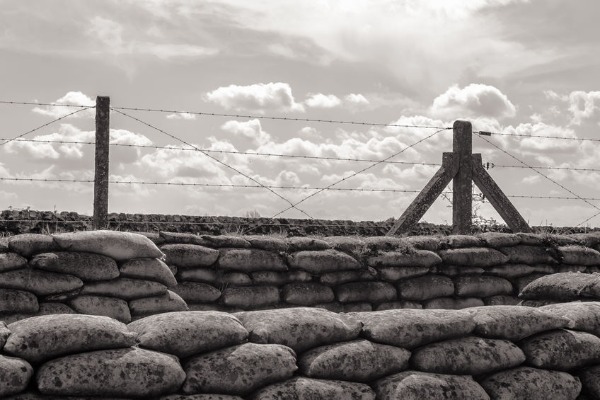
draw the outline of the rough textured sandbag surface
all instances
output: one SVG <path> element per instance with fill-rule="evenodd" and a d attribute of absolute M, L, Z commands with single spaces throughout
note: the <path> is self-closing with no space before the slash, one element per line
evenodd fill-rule
<path fill-rule="evenodd" d="M 206 283 L 196 282 L 182 282 L 170 289 L 177 294 L 188 303 L 207 303 L 216 301 L 221 295 L 221 291 L 215 287 Z"/>
<path fill-rule="evenodd" d="M 335 300 L 335 296 L 333 291 L 330 287 L 314 282 L 307 282 L 305 283 L 293 283 L 284 286 L 282 290 L 282 298 L 287 303 L 302 306 L 308 306 L 320 303 L 327 303 Z"/>
<path fill-rule="evenodd" d="M 545 370 L 527 367 L 519 367 L 512 369 L 496 373 L 484 379 L 480 383 L 493 400 L 515 399 L 524 400 L 548 400 L 553 399 L 575 400 L 581 391 L 581 384 L 579 379 L 567 373 L 563 372 Z"/>
<path fill-rule="evenodd" d="M 118 278 L 112 280 L 87 283 L 82 289 L 81 294 L 95 295 L 115 297 L 129 300 L 153 296 L 161 295 L 167 292 L 167 287 L 160 283 L 149 280 L 134 279 L 128 278 Z"/>
<path fill-rule="evenodd" d="M 235 314 L 250 334 L 249 341 L 257 343 L 273 343 L 285 345 L 298 352 L 322 345 L 352 340 L 359 336 L 361 329 L 361 323 L 348 315 L 338 314 L 323 309 L 313 308 L 292 308 L 285 309 L 243 312 Z"/>
<path fill-rule="evenodd" d="M 527 264 L 531 265 L 538 264 L 556 264 L 559 262 L 552 256 L 552 252 L 550 248 L 545 248 L 536 246 L 524 245 L 517 245 L 519 246 L 505 247 L 500 249 L 509 259 L 510 263 L 521 264 Z"/>
<path fill-rule="evenodd" d="M 307 251 L 300 251 L 293 253 L 288 256 L 288 262 L 291 268 L 297 269 L 301 269 L 314 274 L 319 274 L 329 272 L 348 270 L 357 270 L 362 268 L 361 264 L 354 258 L 342 252 L 334 250 L 313 251 L 309 250 Z"/>
<path fill-rule="evenodd" d="M 576 300 L 581 297 L 587 287 L 593 284 L 596 280 L 600 280 L 600 275 L 594 274 L 572 273 L 558 273 L 541 277 L 530 283 L 522 289 L 519 298 L 530 300 L 550 299 L 563 301 Z"/>
<path fill-rule="evenodd" d="M 230 395 L 212 394 L 196 394 L 194 395 L 173 395 L 163 396 L 158 399 L 160 400 L 243 400 L 242 397 Z"/>
<path fill-rule="evenodd" d="M 287 271 L 288 268 L 282 257 L 276 253 L 264 250 L 250 249 L 221 249 L 218 263 L 220 268 L 224 270 L 236 270 L 246 272 L 251 272 L 268 270 L 277 271 Z"/>
<path fill-rule="evenodd" d="M 568 326 L 569 320 L 559 316 L 555 316 L 534 308 L 527 307 L 501 306 L 491 306 L 472 308 L 466 311 L 472 313 L 476 325 L 474 333 L 484 337 L 505 339 L 515 342 L 537 333 L 555 329 L 563 328 Z"/>
<path fill-rule="evenodd" d="M 325 241 L 321 239 L 314 238 L 308 237 L 297 236 L 291 237 L 285 239 L 287 246 L 289 252 L 304 251 L 311 251 L 326 250 L 331 249 L 331 245 Z"/>
<path fill-rule="evenodd" d="M 25 291 L 9 289 L 0 289 L 0 313 L 8 312 L 11 313 L 36 313 L 39 309 L 38 298 L 32 293 Z"/>
<path fill-rule="evenodd" d="M 367 382 L 391 374 L 403 371 L 408 367 L 408 362 L 411 354 L 408 350 L 393 346 L 374 343 L 363 339 L 318 347 L 306 352 L 299 357 L 298 364 L 301 372 L 305 375 L 312 378 L 333 379 L 360 382 Z"/>
<path fill-rule="evenodd" d="M 478 235 L 478 237 L 484 241 L 488 246 L 496 248 L 504 247 L 513 246 L 517 245 L 521 243 L 521 238 L 516 234 L 493 232 L 486 232 Z"/>
<path fill-rule="evenodd" d="M 584 391 L 585 392 L 590 395 L 591 398 L 596 399 L 600 398 L 600 365 L 586 368 L 580 371 L 579 375 Z"/>
<path fill-rule="evenodd" d="M 513 306 L 517 305 L 521 301 L 518 297 L 514 296 L 500 295 L 495 296 L 487 297 L 483 299 L 485 306 L 500 306 L 504 305 Z"/>
<path fill-rule="evenodd" d="M 600 336 L 600 302 L 574 302 L 570 303 L 564 303 L 541 306 L 539 310 L 555 316 L 567 318 L 568 322 L 568 328 L 591 333 Z"/>
<path fill-rule="evenodd" d="M 460 276 L 455 278 L 454 282 L 457 296 L 466 297 L 488 297 L 496 295 L 509 295 L 513 293 L 513 288 L 511 283 L 507 280 L 503 278 L 492 276 L 470 275 L 472 276 Z"/>
<path fill-rule="evenodd" d="M 177 285 L 177 281 L 168 266 L 162 261 L 158 259 L 148 258 L 141 258 L 137 259 L 129 260 L 119 267 L 121 276 L 146 280 L 151 280 L 156 281 L 170 288 Z"/>
<path fill-rule="evenodd" d="M 7 253 L 0 253 L 0 272 L 10 271 L 21 268 L 27 265 L 27 259 L 20 255 L 16 253 L 9 252 Z"/>
<path fill-rule="evenodd" d="M 167 263 L 176 265 L 183 268 L 209 266 L 215 263 L 219 256 L 219 251 L 208 247 L 191 244 L 169 244 L 161 246 L 161 250 L 165 253 Z"/>
<path fill-rule="evenodd" d="M 187 269 L 178 271 L 177 276 L 178 282 L 187 281 L 191 281 L 211 283 L 216 283 L 220 281 L 220 276 L 216 270 L 205 268 L 194 268 L 192 269 Z"/>
<path fill-rule="evenodd" d="M 398 297 L 402 299 L 422 301 L 425 300 L 439 297 L 452 296 L 455 290 L 453 280 L 445 276 L 427 275 L 424 276 L 418 277 L 403 280 L 397 283 Z"/>
<path fill-rule="evenodd" d="M 377 270 L 370 267 L 364 270 L 356 270 L 333 272 L 326 273 L 319 276 L 319 282 L 328 285 L 337 285 L 350 282 L 363 281 L 368 281 L 376 279 L 378 274 Z M 294 271 L 297 272 L 302 272 L 307 273 L 303 271 Z"/>
<path fill-rule="evenodd" d="M 434 252 L 426 250 L 413 250 L 410 252 L 388 252 L 367 258 L 367 264 L 372 267 L 423 267 L 428 268 L 434 265 L 442 263 L 442 259 Z"/>
<path fill-rule="evenodd" d="M 289 348 L 285 346 L 272 344 L 264 344 L 246 343 L 241 345 L 231 347 L 192 357 L 188 359 L 184 366 L 186 378 L 181 390 L 186 394 L 205 393 L 217 393 L 243 395 L 271 383 L 290 378 L 297 369 L 295 353 Z"/>
<path fill-rule="evenodd" d="M 319 400 L 323 399 L 340 400 L 375 400 L 375 393 L 368 385 L 359 383 L 342 381 L 313 379 L 302 377 L 296 377 L 285 381 L 271 385 L 259 390 L 249 398 L 253 400 Z"/>
<path fill-rule="evenodd" d="M 8 329 L 5 322 L 4 322 L 0 320 L 0 351 L 1 351 L 8 337 L 9 337 L 11 333 Z"/>
<path fill-rule="evenodd" d="M 579 265 L 583 265 L 587 266 L 596 265 L 600 264 L 600 252 L 590 248 L 581 246 L 562 246 L 557 249 L 561 257 L 561 262 L 565 264 Z"/>
<path fill-rule="evenodd" d="M 36 363 L 65 354 L 102 349 L 118 348 L 132 346 L 135 342 L 135 335 L 128 330 L 126 325 L 108 317 L 74 314 L 57 314 L 29 318 L 7 325 L 11 333 L 3 349 L 5 353 Z"/>
<path fill-rule="evenodd" d="M 201 237 L 205 240 L 210 247 L 221 248 L 247 248 L 251 247 L 251 243 L 241 237 L 237 236 L 227 235 L 202 235 Z"/>
<path fill-rule="evenodd" d="M 479 298 L 462 298 L 446 297 L 437 298 L 428 300 L 423 303 L 423 308 L 428 309 L 438 309 L 455 310 L 459 310 L 468 308 L 484 306 L 484 302 Z"/>
<path fill-rule="evenodd" d="M 188 309 L 187 303 L 178 295 L 169 290 L 165 294 L 157 296 L 136 299 L 129 301 L 129 307 L 133 316 L 145 315 L 177 311 L 187 311 Z"/>
<path fill-rule="evenodd" d="M 362 254 L 365 246 L 365 242 L 360 237 L 356 236 L 328 236 L 323 238 L 333 249 L 341 251 L 349 254 L 358 259 Z"/>
<path fill-rule="evenodd" d="M 70 306 L 79 313 L 84 314 L 107 316 L 124 323 L 129 323 L 131 320 L 131 315 L 128 304 L 125 300 L 111 297 L 101 296 L 80 295 L 69 301 Z"/>
<path fill-rule="evenodd" d="M 522 264 L 505 264 L 484 269 L 486 273 L 508 279 L 512 278 L 516 278 L 528 275 L 538 271 L 532 265 Z M 546 272 L 553 273 L 553 268 L 550 266 L 548 266 L 549 271 Z"/>
<path fill-rule="evenodd" d="M 252 286 L 248 287 L 229 287 L 222 291 L 221 302 L 225 305 L 233 307 L 239 307 L 243 309 L 263 307 L 273 305 L 279 303 L 280 299 L 279 288 L 272 286 Z"/>
<path fill-rule="evenodd" d="M 527 358 L 527 363 L 532 366 L 541 368 L 565 371 L 585 366 L 596 363 L 600 363 L 600 338 L 590 333 L 561 329 L 535 335 L 521 342 L 520 346 Z"/>
<path fill-rule="evenodd" d="M 488 248 L 461 248 L 455 249 L 441 250 L 439 253 L 444 263 L 454 265 L 480 267 L 489 267 L 494 265 L 503 264 L 508 261 L 508 257 L 503 254 L 500 251 Z"/>
<path fill-rule="evenodd" d="M 278 286 L 293 282 L 309 282 L 312 280 L 312 276 L 306 271 L 297 270 L 297 271 L 278 272 L 276 271 L 264 271 L 254 272 L 251 274 L 251 278 L 254 284 L 259 285 L 274 285 Z"/>
<path fill-rule="evenodd" d="M 84 285 L 82 280 L 74 276 L 38 270 L 31 268 L 24 268 L 22 269 L 5 272 L 0 274 L 0 287 L 5 288 L 29 291 L 39 296 L 44 296 L 72 291 L 80 288 Z"/>
<path fill-rule="evenodd" d="M 363 302 L 378 303 L 396 300 L 397 298 L 397 294 L 396 290 L 392 284 L 385 282 L 352 282 L 340 285 L 335 288 L 335 292 L 337 300 L 342 303 L 359 302 Z"/>
<path fill-rule="evenodd" d="M 156 245 L 151 240 L 144 236 L 136 233 L 117 231 L 98 230 L 94 231 L 83 231 L 71 233 L 61 233 L 52 235 L 56 243 L 64 250 L 96 253 L 105 255 L 119 261 L 137 258 L 162 258 L 164 255 Z"/>
<path fill-rule="evenodd" d="M 45 395 L 41 394 L 37 391 L 30 391 L 24 392 L 17 395 L 11 396 L 2 400 L 130 400 L 133 398 L 129 398 L 115 397 L 114 396 L 108 397 L 86 396 L 63 396 Z"/>
<path fill-rule="evenodd" d="M 8 246 L 10 250 L 16 252 L 24 257 L 28 258 L 37 253 L 51 252 L 59 249 L 57 244 L 50 235 L 38 234 L 21 234 L 13 236 L 8 239 Z"/>
<path fill-rule="evenodd" d="M 470 336 L 430 344 L 415 350 L 412 355 L 411 364 L 416 370 L 428 372 L 457 375 L 480 375 L 518 366 L 525 361 L 525 356 L 519 347 L 507 340 L 491 339 L 480 338 L 475 336 Z"/>
<path fill-rule="evenodd" d="M 32 267 L 48 271 L 72 275 L 77 277 L 85 281 L 90 281 L 109 280 L 119 277 L 119 270 L 116 262 L 112 258 L 98 254 L 77 252 L 54 252 L 52 253 L 43 253 L 35 255 L 29 262 Z"/>
<path fill-rule="evenodd" d="M 181 312 L 165 313 L 146 317 L 129 324 L 127 329 L 136 333 L 139 346 L 166 353 L 176 355 L 181 358 L 239 344 L 246 340 L 248 333 L 238 319 L 228 313 L 204 311 Z"/>
<path fill-rule="evenodd" d="M 399 280 L 408 278 L 415 277 L 427 274 L 432 269 L 429 267 L 415 267 L 408 266 L 404 267 L 377 267 L 376 270 L 379 274 L 380 279 L 386 281 L 395 282 Z"/>
<path fill-rule="evenodd" d="M 418 400 L 433 399 L 456 400 L 489 400 L 490 398 L 481 386 L 469 376 L 460 376 L 435 374 L 413 371 L 406 371 L 378 380 L 374 385 L 378 400 Z"/>
<path fill-rule="evenodd" d="M 373 341 L 405 348 L 414 348 L 428 343 L 467 335 L 471 333 L 476 326 L 472 316 L 468 312 L 452 310 L 423 310 L 401 309 L 399 310 L 390 310 L 367 313 L 355 313 L 351 315 L 363 323 L 363 335 Z"/>
<path fill-rule="evenodd" d="M 252 235 L 243 237 L 251 244 L 252 248 L 257 248 L 263 250 L 278 252 L 286 252 L 288 248 L 288 245 L 284 239 L 269 236 L 255 235 Z"/>
<path fill-rule="evenodd" d="M 424 307 L 420 303 L 412 301 L 394 301 L 392 302 L 387 302 L 379 304 L 374 310 L 378 311 L 397 309 L 421 309 Z"/>
<path fill-rule="evenodd" d="M 17 358 L 0 355 L 0 398 L 21 392 L 26 388 L 33 374 L 33 369 L 27 361 Z"/>
<path fill-rule="evenodd" d="M 169 355 L 147 350 L 135 348 L 104 350 L 72 355 L 52 360 L 42 365 L 37 372 L 36 379 L 39 390 L 44 394 L 57 395 L 135 397 L 147 397 L 173 393 L 178 390 L 185 378 L 185 374 L 176 357 Z"/>

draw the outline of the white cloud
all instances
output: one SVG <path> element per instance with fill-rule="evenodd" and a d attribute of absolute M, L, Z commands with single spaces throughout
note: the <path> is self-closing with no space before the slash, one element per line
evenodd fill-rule
<path fill-rule="evenodd" d="M 267 132 L 263 131 L 260 121 L 257 119 L 253 119 L 248 121 L 244 122 L 233 120 L 228 121 L 221 126 L 221 130 L 222 129 L 233 134 L 245 137 L 251 140 L 258 145 L 263 145 L 271 141 L 271 136 Z"/>
<path fill-rule="evenodd" d="M 363 95 L 361 94 L 356 94 L 352 93 L 345 96 L 344 99 L 345 102 L 351 104 L 351 105 L 362 106 L 370 104 L 369 100 Z"/>
<path fill-rule="evenodd" d="M 338 97 L 332 94 L 327 95 L 320 93 L 315 94 L 311 94 L 304 103 L 309 107 L 314 108 L 334 108 L 339 106 L 343 103 Z"/>
<path fill-rule="evenodd" d="M 568 95 L 569 109 L 572 115 L 571 123 L 575 125 L 580 125 L 583 120 L 591 118 L 600 107 L 600 91 L 592 91 L 588 92 L 580 91 L 573 91 Z"/>
<path fill-rule="evenodd" d="M 95 107 L 95 101 L 80 91 L 71 91 L 52 103 L 59 104 L 78 105 L 82 106 Z M 39 106 L 32 109 L 33 112 L 46 116 L 54 118 L 58 118 L 77 110 L 77 108 L 64 106 Z M 94 109 L 88 109 L 75 114 L 71 118 L 92 117 L 96 114 Z"/>
<path fill-rule="evenodd" d="M 446 92 L 435 98 L 431 107 L 431 112 L 434 117 L 453 119 L 468 117 L 489 117 L 494 118 L 513 117 L 516 112 L 516 108 L 506 95 L 496 88 L 497 87 L 481 84 L 471 84 L 461 89 L 456 85 L 451 86 Z"/>
<path fill-rule="evenodd" d="M 206 99 L 227 109 L 244 110 L 253 111 L 262 113 L 266 111 L 297 112 L 303 112 L 304 108 L 302 104 L 296 102 L 293 96 L 291 88 L 289 84 L 280 82 L 261 83 L 244 86 L 232 85 L 218 88 L 206 94 Z"/>
<path fill-rule="evenodd" d="M 197 115 L 185 112 L 180 112 L 182 113 L 175 113 L 169 114 L 165 117 L 168 119 L 177 120 L 195 120 Z"/>

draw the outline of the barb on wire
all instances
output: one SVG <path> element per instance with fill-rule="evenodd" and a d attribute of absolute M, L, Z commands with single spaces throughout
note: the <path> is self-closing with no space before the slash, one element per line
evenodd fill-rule
<path fill-rule="evenodd" d="M 66 118 L 88 109 L 93 108 L 91 107 L 85 107 L 80 109 L 60 117 L 53 120 L 35 128 L 28 131 L 13 138 L 7 140 L 2 143 L 0 143 L 0 146 L 6 145 L 6 144 L 21 138 L 29 134 L 39 130 L 47 126 Z"/>
<path fill-rule="evenodd" d="M 95 108 L 95 105 L 86 106 L 82 105 L 69 104 L 47 103 L 32 102 L 20 101 L 8 101 L 0 100 L 0 104 L 21 105 L 30 105 L 45 106 L 66 107 L 72 107 L 91 108 Z"/>
<path fill-rule="evenodd" d="M 443 128 L 445 129 L 440 129 L 431 134 L 408 146 L 386 158 L 368 166 L 358 171 L 331 184 L 326 187 L 322 188 L 307 196 L 292 205 L 292 207 L 302 203 L 307 200 L 324 191 L 340 183 L 345 181 L 366 171 L 381 164 L 415 146 L 441 132 L 448 129 L 453 129 L 451 128 Z M 277 213 L 270 218 L 274 218 L 289 210 L 291 208 L 288 208 Z"/>
<path fill-rule="evenodd" d="M 297 118 L 270 116 L 252 115 L 220 113 L 174 110 L 145 108 L 125 107 L 112 107 L 112 109 L 117 110 L 142 111 L 151 112 L 187 114 L 206 116 L 228 117 L 235 118 L 261 119 L 291 121 L 310 122 L 356 125 L 369 126 L 399 127 L 408 128 L 441 129 L 452 129 L 452 128 L 436 126 L 386 123 L 367 122 L 355 121 L 334 120 L 322 119 Z"/>
<path fill-rule="evenodd" d="M 537 135 L 518 134 L 516 132 L 515 134 L 499 132 L 481 131 L 473 131 L 472 134 L 477 134 L 480 136 L 478 137 L 495 135 L 504 136 L 514 137 L 535 138 L 553 139 L 562 140 L 583 141 L 600 142 L 600 139 L 594 138 L 577 138 L 562 136 Z"/>
<path fill-rule="evenodd" d="M 513 155 L 499 146 L 482 136 L 479 136 L 479 138 L 490 144 L 494 147 L 501 151 L 515 160 L 526 166 L 541 176 L 546 179 L 565 190 L 578 199 L 583 201 L 599 211 L 598 213 L 585 221 L 575 226 L 579 226 L 597 215 L 600 215 L 600 208 L 586 199 L 578 195 L 560 183 L 539 171 Z"/>
<path fill-rule="evenodd" d="M 296 207 L 293 203 L 272 189 L 267 187 L 260 182 L 256 179 L 244 173 L 238 169 L 222 161 L 199 148 L 163 130 L 137 118 L 128 114 L 113 108 L 110 108 L 114 111 L 136 121 L 176 140 L 190 147 L 194 148 L 201 153 L 222 165 L 228 168 L 250 180 L 262 187 L 266 189 L 278 197 L 291 205 L 291 207 L 296 209 L 309 218 L 312 219 L 314 218 L 301 209 Z"/>
<path fill-rule="evenodd" d="M 566 167 L 562 167 L 542 166 L 533 166 L 530 168 L 540 169 L 557 170 L 577 171 L 590 172 L 600 172 L 600 169 L 592 168 L 588 168 Z M 493 168 L 514 168 L 529 169 L 530 167 L 526 166 L 514 165 L 498 165 L 494 164 Z"/>

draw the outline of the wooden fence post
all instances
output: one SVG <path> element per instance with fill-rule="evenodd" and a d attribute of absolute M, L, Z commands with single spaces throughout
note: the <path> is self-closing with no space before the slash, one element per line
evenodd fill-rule
<path fill-rule="evenodd" d="M 108 202 L 109 170 L 110 110 L 110 97 L 98 96 L 96 99 L 96 112 L 95 125 L 96 129 L 95 140 L 95 177 L 94 182 L 93 225 L 93 229 L 106 229 L 108 226 Z"/>
<path fill-rule="evenodd" d="M 472 164 L 471 160 L 472 154 L 472 126 L 470 122 L 466 121 L 455 121 L 453 125 L 453 153 L 458 159 L 459 166 L 458 171 L 453 180 L 453 221 L 452 234 L 470 234 L 472 219 Z"/>

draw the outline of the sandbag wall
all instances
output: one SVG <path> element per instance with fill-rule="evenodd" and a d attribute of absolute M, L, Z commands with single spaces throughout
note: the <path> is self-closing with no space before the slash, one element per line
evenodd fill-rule
<path fill-rule="evenodd" d="M 340 314 L 317 308 L 297 308 L 229 313 L 210 311 L 171 312 L 146 317 L 126 325 L 108 317 L 71 314 L 39 316 L 0 326 L 0 398 L 14 400 L 98 399 L 225 400 L 252 399 L 256 400 L 295 399 L 359 400 L 386 399 L 418 400 L 541 399 L 565 400 L 600 399 L 600 302 L 569 303 L 570 311 L 516 306 L 477 307 L 466 310 L 394 310 Z"/>
<path fill-rule="evenodd" d="M 161 312 L 187 310 L 186 302 L 168 288 L 178 285 L 173 273 L 162 260 L 165 256 L 152 241 L 141 235 L 125 232 L 103 231 L 92 231 L 51 235 L 27 234 L 14 236 L 0 241 L 0 321 L 11 322 L 36 315 L 67 313 L 77 313 L 108 316 L 127 323 L 136 318 Z"/>

